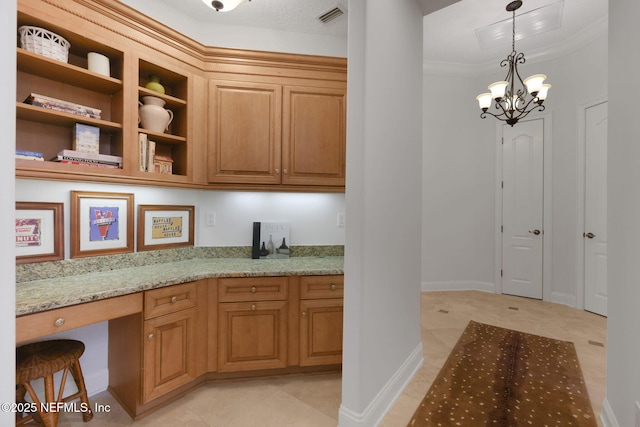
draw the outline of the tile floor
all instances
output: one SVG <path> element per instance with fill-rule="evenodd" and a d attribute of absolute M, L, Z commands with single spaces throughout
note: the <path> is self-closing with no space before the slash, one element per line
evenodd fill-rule
<path fill-rule="evenodd" d="M 605 393 L 606 318 L 587 312 L 547 302 L 474 291 L 432 292 L 422 294 L 421 328 L 425 362 L 381 423 L 379 427 L 404 427 L 419 404 L 470 319 L 481 322 L 521 331 L 574 342 L 598 422 Z M 139 421 L 133 422 L 106 391 L 91 398 L 92 404 L 111 405 L 110 413 L 97 413 L 89 424 L 83 424 L 80 414 L 62 414 L 59 427 L 135 426 L 229 427 L 336 427 L 341 396 L 341 379 L 339 374 L 312 375 L 211 384 L 205 385 Z"/>

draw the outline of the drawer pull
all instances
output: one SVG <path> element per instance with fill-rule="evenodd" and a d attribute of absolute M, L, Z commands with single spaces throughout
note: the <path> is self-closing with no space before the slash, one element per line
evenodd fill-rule
<path fill-rule="evenodd" d="M 59 319 L 55 320 L 54 324 L 56 327 L 60 327 L 64 325 L 65 323 L 65 319 L 63 318 L 57 318 Z"/>
<path fill-rule="evenodd" d="M 331 284 L 330 289 L 333 290 L 331 291 L 336 290 L 336 286 L 335 284 Z"/>
<path fill-rule="evenodd" d="M 177 297 L 176 296 L 172 296 L 174 297 L 171 297 L 170 301 L 171 303 L 175 303 L 177 301 Z"/>
<path fill-rule="evenodd" d="M 252 286 L 250 290 L 251 293 L 255 293 L 257 292 L 257 288 L 254 286 Z"/>
<path fill-rule="evenodd" d="M 253 311 L 255 311 L 257 307 L 256 306 L 255 304 L 252 304 L 251 309 Z"/>
<path fill-rule="evenodd" d="M 148 335 L 147 339 L 150 341 L 154 340 L 155 337 L 153 333 L 152 333 Z"/>
<path fill-rule="evenodd" d="M 302 312 L 302 317 L 305 318 L 307 317 L 307 312 L 305 311 Z"/>

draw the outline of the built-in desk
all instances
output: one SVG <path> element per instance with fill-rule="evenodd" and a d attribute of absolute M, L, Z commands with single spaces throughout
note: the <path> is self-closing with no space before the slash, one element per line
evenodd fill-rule
<path fill-rule="evenodd" d="M 16 287 L 16 339 L 18 343 L 109 320 L 109 389 L 133 418 L 138 418 L 187 392 L 203 381 L 330 369 L 339 369 L 341 361 L 342 335 L 343 257 L 295 257 L 283 260 L 217 259 L 194 259 L 18 283 Z"/>

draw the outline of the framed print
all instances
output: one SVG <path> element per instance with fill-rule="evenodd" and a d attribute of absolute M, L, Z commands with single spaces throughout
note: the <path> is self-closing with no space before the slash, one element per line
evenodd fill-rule
<path fill-rule="evenodd" d="M 71 258 L 74 258 L 133 252 L 134 242 L 134 206 L 134 195 L 129 193 L 112 193 L 71 191 Z"/>
<path fill-rule="evenodd" d="M 150 205 L 140 205 L 138 208 L 138 220 L 137 247 L 138 251 L 162 249 L 194 245 L 194 206 Z"/>
<path fill-rule="evenodd" d="M 64 252 L 63 203 L 16 202 L 15 227 L 15 237 L 16 259 L 17 264 L 58 260 L 64 259 Z"/>

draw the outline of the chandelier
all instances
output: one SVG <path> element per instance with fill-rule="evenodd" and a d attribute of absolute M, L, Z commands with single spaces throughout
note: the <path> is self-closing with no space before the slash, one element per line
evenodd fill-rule
<path fill-rule="evenodd" d="M 490 93 L 484 93 L 476 97 L 482 112 L 480 117 L 484 119 L 488 114 L 512 126 L 525 117 L 534 110 L 542 111 L 546 108 L 543 104 L 551 85 L 543 83 L 546 78 L 545 74 L 535 74 L 522 80 L 518 71 L 517 65 L 525 63 L 524 53 L 518 53 L 515 49 L 515 11 L 522 6 L 522 1 L 516 0 L 506 5 L 506 10 L 513 13 L 512 52 L 500 63 L 500 67 L 508 67 L 507 75 L 504 81 L 495 82 L 488 86 Z M 493 99 L 495 103 L 494 107 L 497 113 L 489 111 Z"/>
<path fill-rule="evenodd" d="M 226 0 L 221 1 L 217 0 L 212 1 L 210 0 L 203 0 L 204 4 L 211 8 L 215 9 L 216 11 L 220 11 L 227 12 L 232 10 L 236 8 L 240 4 L 248 0 Z"/>

